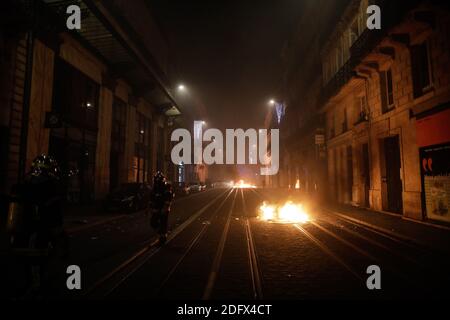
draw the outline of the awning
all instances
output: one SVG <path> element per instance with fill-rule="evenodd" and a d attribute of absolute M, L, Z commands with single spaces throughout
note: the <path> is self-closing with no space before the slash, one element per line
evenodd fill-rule
<path fill-rule="evenodd" d="M 83 27 L 79 30 L 67 31 L 72 34 L 105 62 L 111 69 L 113 73 L 127 81 L 134 88 L 134 94 L 144 98 L 159 109 L 159 111 L 169 116 L 175 116 L 181 114 L 180 109 L 170 92 L 170 86 L 165 75 L 156 64 L 152 54 L 137 44 L 133 43 L 121 36 L 121 33 L 112 26 L 112 22 L 102 14 L 102 10 L 108 10 L 104 7 L 101 8 L 97 7 L 97 2 L 88 0 L 82 1 L 52 0 L 42 0 L 63 22 L 67 16 L 66 10 L 69 5 L 76 4 L 80 7 L 82 15 L 81 23 Z M 139 48 L 143 50 L 135 49 Z"/>

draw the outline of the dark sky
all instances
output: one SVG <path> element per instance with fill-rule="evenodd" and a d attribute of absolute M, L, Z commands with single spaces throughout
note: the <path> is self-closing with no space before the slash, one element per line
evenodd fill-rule
<path fill-rule="evenodd" d="M 222 128 L 259 128 L 263 126 L 264 115 L 268 107 L 267 102 L 277 91 L 281 76 L 281 50 L 301 12 L 304 0 L 243 0 L 239 1 L 213 0 L 206 1 L 184 0 L 149 0 L 154 15 L 168 37 L 171 49 L 176 52 L 177 78 L 189 87 L 192 100 L 201 101 L 207 112 L 206 119 L 208 126 Z"/>

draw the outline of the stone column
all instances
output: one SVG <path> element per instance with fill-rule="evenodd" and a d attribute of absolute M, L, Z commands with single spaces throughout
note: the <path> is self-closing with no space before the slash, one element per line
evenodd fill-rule
<path fill-rule="evenodd" d="M 369 133 L 370 135 L 369 147 L 370 155 L 370 173 L 371 185 L 369 194 L 370 201 L 370 205 L 371 209 L 378 210 L 382 210 L 381 178 L 381 157 L 382 155 L 380 151 L 381 140 L 379 139 L 374 131 L 373 131 Z"/>
<path fill-rule="evenodd" d="M 163 170 L 169 179 L 171 177 L 171 173 L 169 171 L 170 151 L 170 147 L 168 141 L 169 138 L 170 140 L 169 133 L 169 129 L 166 122 L 166 118 L 162 115 L 163 127 L 163 137 L 161 137 L 163 142 Z"/>
<path fill-rule="evenodd" d="M 327 191 L 330 200 L 336 200 L 336 192 L 335 188 L 336 182 L 335 161 L 335 153 L 336 153 L 334 148 L 328 148 L 328 180 L 329 182 L 327 187 Z"/>
<path fill-rule="evenodd" d="M 44 153 L 48 153 L 50 129 L 45 129 L 45 117 L 47 112 L 51 111 L 52 106 L 53 88 L 54 60 L 55 55 L 54 51 L 37 39 L 34 43 L 32 74 L 32 81 L 30 97 L 30 103 L 28 127 L 26 163 L 26 170 L 28 171 L 34 158 L 40 154 Z"/>
<path fill-rule="evenodd" d="M 152 166 L 151 164 L 152 171 L 152 175 L 156 172 L 157 168 L 157 155 L 158 157 L 157 150 L 160 137 L 158 135 L 158 127 L 159 117 L 155 114 L 152 118 L 151 122 L 152 138 L 151 152 Z"/>
<path fill-rule="evenodd" d="M 342 160 L 341 147 L 339 146 L 335 148 L 336 166 L 336 188 L 337 202 L 341 203 L 342 201 L 343 203 L 343 194 L 342 179 L 343 169 Z"/>
<path fill-rule="evenodd" d="M 401 147 L 400 148 L 402 163 L 402 179 L 403 189 L 403 209 L 405 217 L 421 220 L 423 219 L 422 211 L 421 184 L 420 166 L 419 149 L 417 144 L 415 120 L 405 116 L 403 120 L 404 122 L 401 133 L 400 138 Z"/>
<path fill-rule="evenodd" d="M 139 100 L 136 96 L 129 95 L 128 100 L 128 104 L 126 116 L 126 125 L 125 148 L 124 163 L 124 167 L 122 168 L 124 176 L 126 177 L 126 181 L 130 182 L 134 182 L 136 179 L 134 168 L 135 140 L 136 126 L 136 110 Z"/>
<path fill-rule="evenodd" d="M 100 199 L 108 193 L 109 189 L 110 167 L 109 169 L 110 161 L 111 135 L 112 115 L 113 93 L 115 89 L 115 80 L 109 75 L 103 73 L 102 80 L 102 84 L 100 90 L 100 95 L 98 113 L 98 128 L 96 152 L 95 183 L 95 198 Z"/>

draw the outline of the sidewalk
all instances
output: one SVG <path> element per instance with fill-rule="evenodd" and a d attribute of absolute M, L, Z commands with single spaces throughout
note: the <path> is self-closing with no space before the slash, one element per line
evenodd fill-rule
<path fill-rule="evenodd" d="M 440 225 L 434 225 L 417 222 L 402 218 L 402 215 L 394 215 L 346 205 L 326 205 L 322 207 L 324 208 L 343 215 L 358 222 L 362 223 L 379 231 L 384 232 L 402 239 L 419 245 L 427 249 L 450 255 L 450 228 Z"/>
<path fill-rule="evenodd" d="M 64 209 L 64 228 L 69 234 L 74 233 L 99 225 L 110 222 L 111 221 L 123 219 L 130 216 L 130 213 L 126 213 L 118 211 L 106 212 L 100 209 L 99 203 L 94 203 L 89 205 L 67 205 Z M 202 194 L 203 193 L 194 193 L 187 196 L 179 197 L 175 198 L 174 202 L 176 202 L 186 198 Z M 205 192 L 207 192 L 214 189 L 210 189 Z"/>
<path fill-rule="evenodd" d="M 64 226 L 65 230 L 69 233 L 74 233 L 102 224 L 106 223 L 110 221 L 117 220 L 125 217 L 128 215 L 118 212 L 106 212 L 99 210 L 97 204 L 92 204 L 90 205 L 71 205 L 64 208 Z"/>

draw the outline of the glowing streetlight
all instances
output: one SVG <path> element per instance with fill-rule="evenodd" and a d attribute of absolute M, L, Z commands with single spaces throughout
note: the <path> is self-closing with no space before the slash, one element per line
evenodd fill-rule
<path fill-rule="evenodd" d="M 275 104 L 275 100 L 273 99 L 272 98 L 269 102 L 269 105 L 273 106 Z"/>
<path fill-rule="evenodd" d="M 182 84 L 181 83 L 178 87 L 178 91 L 183 92 L 187 91 L 186 90 L 186 87 Z"/>

